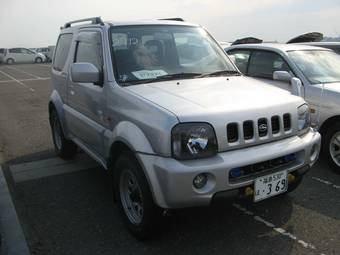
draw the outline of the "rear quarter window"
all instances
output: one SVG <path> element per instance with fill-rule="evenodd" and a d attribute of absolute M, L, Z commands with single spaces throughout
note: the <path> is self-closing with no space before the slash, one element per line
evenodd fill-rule
<path fill-rule="evenodd" d="M 73 35 L 71 34 L 63 34 L 59 37 L 55 52 L 55 55 L 53 63 L 53 68 L 56 70 L 60 71 L 64 68 L 69 52 L 72 40 Z"/>

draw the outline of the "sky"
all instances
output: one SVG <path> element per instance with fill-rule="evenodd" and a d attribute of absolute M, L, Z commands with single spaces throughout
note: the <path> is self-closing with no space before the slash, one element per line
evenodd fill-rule
<path fill-rule="evenodd" d="M 96 16 L 101 16 L 103 20 L 127 20 L 152 19 L 174 17 L 181 17 L 190 22 L 202 24 L 218 41 L 229 41 L 248 36 L 252 36 L 266 40 L 284 42 L 300 34 L 308 32 L 321 32 L 326 36 L 335 37 L 340 35 L 340 0 L 138 0 L 36 0 L 0 0 L 1 11 L 0 20 L 0 47 L 42 47 L 55 44 L 57 39 L 60 27 L 67 21 Z"/>

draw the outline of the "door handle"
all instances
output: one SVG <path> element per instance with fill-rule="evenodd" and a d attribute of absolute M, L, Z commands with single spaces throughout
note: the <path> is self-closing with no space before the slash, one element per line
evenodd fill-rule
<path fill-rule="evenodd" d="M 72 96 L 76 94 L 75 93 L 73 90 L 70 90 L 70 93 Z"/>

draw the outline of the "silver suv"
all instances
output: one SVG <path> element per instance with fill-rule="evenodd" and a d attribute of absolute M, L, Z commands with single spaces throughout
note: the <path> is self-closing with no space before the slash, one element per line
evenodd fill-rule
<path fill-rule="evenodd" d="M 258 44 L 249 44 L 237 45 L 227 48 L 227 53 L 234 59 L 237 66 L 244 74 L 271 85 L 290 91 L 293 89 L 290 83 L 291 79 L 298 80 L 303 85 L 302 92 L 304 99 L 309 103 L 311 112 L 312 125 L 318 128 L 323 137 L 322 153 L 331 165 L 336 171 L 340 172 L 340 56 L 331 50 L 323 48 L 310 46 L 299 44 L 277 44 L 262 43 Z"/>
<path fill-rule="evenodd" d="M 156 222 L 164 210 L 196 206 L 207 206 L 214 200 L 222 197 L 249 198 L 256 202 L 295 189 L 301 181 L 302 177 L 317 160 L 320 146 L 320 134 L 310 128 L 309 107 L 301 97 L 245 77 L 240 73 L 214 39 L 202 27 L 181 21 L 163 20 L 128 22 L 104 22 L 99 18 L 86 19 L 90 24 L 75 25 L 77 22 L 69 22 L 62 27 L 56 48 L 52 65 L 52 77 L 53 89 L 49 105 L 50 121 L 56 153 L 63 158 L 72 158 L 79 147 L 100 163 L 112 175 L 115 197 L 122 216 L 128 228 L 138 238 L 148 238 L 157 226 Z"/>

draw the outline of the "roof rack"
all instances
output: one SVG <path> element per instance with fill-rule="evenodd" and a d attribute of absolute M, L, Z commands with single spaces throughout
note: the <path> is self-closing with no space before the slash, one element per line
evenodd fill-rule
<path fill-rule="evenodd" d="M 71 27 L 71 24 L 84 22 L 89 21 L 92 23 L 90 24 L 99 24 L 103 25 L 104 24 L 101 18 L 102 17 L 90 17 L 92 18 L 88 18 L 72 21 L 65 23 L 65 25 L 60 29 L 67 28 Z"/>
<path fill-rule="evenodd" d="M 168 18 L 158 19 L 160 20 L 164 20 L 175 21 L 179 21 L 184 22 L 185 20 L 181 18 L 177 17 L 178 18 Z"/>

